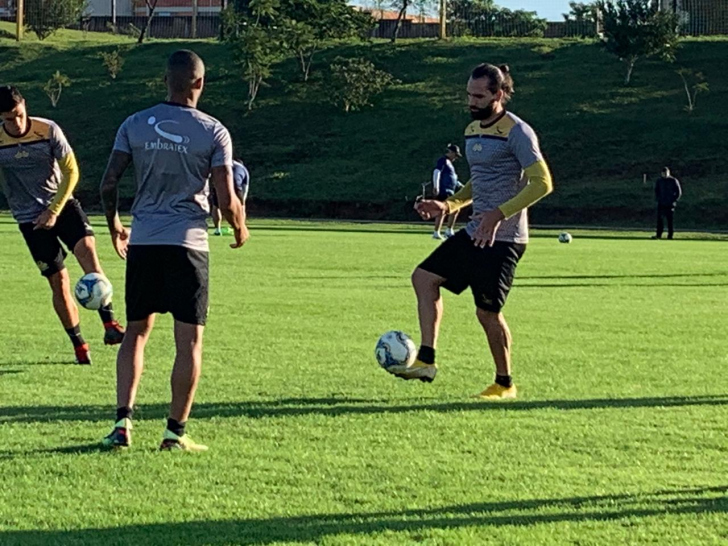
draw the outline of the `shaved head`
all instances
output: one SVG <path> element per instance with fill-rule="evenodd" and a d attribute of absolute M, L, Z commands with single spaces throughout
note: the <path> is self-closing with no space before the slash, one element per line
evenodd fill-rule
<path fill-rule="evenodd" d="M 166 78 L 167 85 L 171 93 L 185 93 L 190 91 L 204 78 L 205 72 L 204 62 L 197 54 L 190 50 L 178 50 L 170 56 L 167 63 Z"/>

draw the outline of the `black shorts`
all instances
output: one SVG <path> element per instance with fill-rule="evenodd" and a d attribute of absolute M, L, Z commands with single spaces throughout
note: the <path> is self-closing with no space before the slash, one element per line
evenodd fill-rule
<path fill-rule="evenodd" d="M 181 246 L 167 245 L 131 245 L 127 257 L 125 295 L 127 321 L 143 320 L 155 313 L 171 313 L 175 320 L 188 324 L 205 325 L 208 311 L 209 274 L 209 252 L 191 250 Z"/>
<path fill-rule="evenodd" d="M 472 291 L 476 306 L 486 311 L 500 312 L 505 303 L 513 282 L 516 267 L 526 248 L 525 244 L 496 241 L 492 247 L 477 248 L 465 230 L 460 230 L 457 234 L 445 241 L 426 259 L 418 267 L 446 279 L 442 286 L 455 294 L 460 294 L 469 286 Z"/>
<path fill-rule="evenodd" d="M 39 229 L 35 230 L 32 222 L 19 224 L 20 231 L 24 237 L 31 254 L 42 275 L 49 277 L 65 269 L 64 260 L 68 254 L 61 244 L 61 242 L 72 252 L 77 243 L 83 238 L 95 235 L 79 202 L 74 199 L 70 199 L 63 208 L 57 219 L 55 226 L 49 230 Z"/>

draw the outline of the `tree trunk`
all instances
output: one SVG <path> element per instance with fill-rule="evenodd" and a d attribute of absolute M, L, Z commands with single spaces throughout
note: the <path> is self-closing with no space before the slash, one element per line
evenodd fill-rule
<path fill-rule="evenodd" d="M 410 0 L 402 0 L 402 8 L 400 9 L 396 23 L 391 40 L 391 43 L 395 43 L 402 25 L 402 22 L 406 14 L 407 9 L 409 5 Z"/>
<path fill-rule="evenodd" d="M 149 13 L 145 25 L 142 29 L 140 35 L 138 39 L 138 44 L 142 44 L 145 38 L 148 29 L 150 25 L 155 11 L 158 0 L 145 0 Z"/>
<path fill-rule="evenodd" d="M 637 59 L 636 57 L 631 57 L 627 59 L 627 67 L 628 65 L 627 71 L 624 82 L 624 85 L 627 86 L 630 84 L 632 75 Z"/>

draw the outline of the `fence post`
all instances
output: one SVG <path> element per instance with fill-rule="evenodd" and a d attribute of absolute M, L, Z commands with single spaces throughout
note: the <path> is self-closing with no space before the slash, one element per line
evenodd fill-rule
<path fill-rule="evenodd" d="M 114 28 L 116 27 L 117 11 L 117 0 L 111 0 L 111 21 Z"/>
<path fill-rule="evenodd" d="M 16 0 L 16 41 L 22 41 L 24 32 L 24 23 L 23 18 L 24 4 L 24 0 Z"/>
<path fill-rule="evenodd" d="M 440 0 L 440 6 L 439 21 L 440 27 L 439 34 L 439 38 L 443 40 L 447 38 L 446 16 L 447 6 L 447 0 Z"/>
<path fill-rule="evenodd" d="M 198 8 L 198 0 L 192 0 L 192 14 L 191 31 L 191 35 L 192 39 L 197 38 L 197 30 Z"/>

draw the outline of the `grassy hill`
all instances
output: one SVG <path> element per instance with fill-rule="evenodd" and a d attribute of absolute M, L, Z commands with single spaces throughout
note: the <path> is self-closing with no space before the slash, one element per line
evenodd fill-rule
<path fill-rule="evenodd" d="M 581 41 L 540 40 L 412 41 L 392 46 L 384 43 L 338 46 L 323 53 L 314 68 L 314 82 L 302 83 L 293 62 L 280 64 L 252 114 L 245 113 L 246 91 L 224 46 L 211 41 L 155 41 L 136 48 L 128 38 L 65 31 L 44 42 L 30 41 L 19 45 L 2 35 L 12 27 L 0 25 L 0 81 L 21 86 L 33 114 L 52 117 L 63 126 L 76 150 L 84 174 L 80 195 L 89 206 L 98 202 L 96 189 L 119 124 L 133 111 L 152 105 L 164 96 L 160 78 L 167 53 L 182 47 L 194 48 L 208 63 L 208 84 L 200 107 L 223 121 L 232 131 L 237 153 L 251 166 L 253 181 L 251 209 L 269 215 L 412 219 L 411 203 L 446 142 L 462 142 L 462 132 L 469 118 L 464 106 L 464 88 L 470 68 L 480 62 L 508 62 L 515 77 L 517 94 L 510 108 L 535 127 L 553 171 L 557 192 L 534 209 L 533 222 L 545 224 L 652 225 L 653 208 L 651 184 L 642 185 L 642 172 L 654 179 L 663 165 L 669 165 L 684 184 L 685 196 L 679 211 L 679 226 L 722 229 L 728 220 L 724 201 L 728 191 L 725 143 L 728 139 L 728 73 L 722 68 L 728 52 L 728 39 L 684 41 L 675 66 L 652 60 L 638 64 L 632 87 L 621 87 L 622 66 L 593 43 Z M 375 108 L 344 115 L 325 102 L 318 82 L 325 67 L 335 56 L 364 55 L 395 75 L 401 82 L 381 97 Z M 691 115 L 683 110 L 686 100 L 675 70 L 683 65 L 705 72 L 712 91 L 698 98 L 698 109 Z M 73 80 L 56 109 L 52 109 L 41 87 L 57 68 Z M 108 77 L 97 54 L 121 45 L 126 49 L 124 70 L 115 82 Z M 465 162 L 457 165 L 462 178 L 468 178 Z"/>

